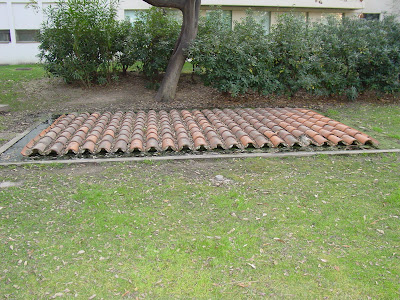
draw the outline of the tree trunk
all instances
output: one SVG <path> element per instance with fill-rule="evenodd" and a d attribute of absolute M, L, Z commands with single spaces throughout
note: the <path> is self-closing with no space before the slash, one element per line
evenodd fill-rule
<path fill-rule="evenodd" d="M 201 0 L 143 0 L 152 5 L 160 7 L 171 7 L 181 9 L 183 16 L 183 21 L 181 31 L 173 53 L 171 57 L 165 74 L 160 87 L 155 98 L 158 101 L 172 101 L 175 97 L 176 92 L 181 72 L 187 57 L 185 52 L 188 48 L 190 44 L 196 37 L 198 29 L 198 22 Z"/>

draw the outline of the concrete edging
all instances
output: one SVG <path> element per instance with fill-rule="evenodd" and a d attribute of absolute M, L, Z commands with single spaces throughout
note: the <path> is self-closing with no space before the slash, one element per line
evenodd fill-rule
<path fill-rule="evenodd" d="M 6 151 L 23 138 L 28 134 L 34 129 L 41 124 L 47 120 L 48 119 L 42 119 L 42 120 L 37 122 L 33 125 L 28 128 L 23 132 L 19 134 L 12 139 L 4 145 L 0 147 L 0 155 Z"/>
<path fill-rule="evenodd" d="M 369 154 L 398 153 L 400 153 L 400 149 L 380 149 L 378 150 L 352 150 L 330 151 L 302 152 L 291 152 L 269 153 L 247 153 L 225 154 L 211 154 L 197 155 L 167 156 L 141 157 L 131 157 L 109 158 L 98 158 L 62 160 L 46 160 L 36 161 L 10 162 L 0 163 L 0 166 L 9 166 L 14 165 L 16 166 L 34 164 L 40 165 L 53 164 L 75 164 L 119 162 L 131 162 L 152 161 L 185 160 L 219 159 L 250 158 L 272 158 L 295 157 L 308 157 L 320 155 L 346 155 Z"/>

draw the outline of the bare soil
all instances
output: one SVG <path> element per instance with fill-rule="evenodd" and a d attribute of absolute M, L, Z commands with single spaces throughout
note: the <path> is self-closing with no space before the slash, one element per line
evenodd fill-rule
<path fill-rule="evenodd" d="M 25 110 L 15 111 L 1 115 L 3 130 L 0 130 L 0 145 L 4 144 L 15 135 L 23 131 L 39 120 L 52 115 L 75 112 L 133 111 L 144 110 L 160 110 L 204 108 L 260 107 L 302 107 L 324 111 L 329 108 L 341 106 L 351 106 L 361 102 L 385 104 L 399 103 L 399 97 L 391 95 L 379 95 L 372 93 L 361 95 L 356 102 L 348 100 L 344 97 L 319 97 L 300 92 L 293 96 L 277 95 L 264 96 L 254 93 L 234 98 L 227 94 L 223 94 L 213 88 L 204 86 L 198 78 L 194 78 L 189 74 L 183 74 L 179 84 L 176 99 L 172 102 L 167 103 L 154 101 L 156 91 L 146 88 L 148 81 L 136 73 L 128 73 L 127 77 L 121 77 L 119 81 L 105 86 L 97 86 L 90 88 L 83 88 L 79 86 L 66 84 L 62 80 L 55 78 L 44 78 L 23 83 L 21 97 L 17 100 L 29 107 Z"/>

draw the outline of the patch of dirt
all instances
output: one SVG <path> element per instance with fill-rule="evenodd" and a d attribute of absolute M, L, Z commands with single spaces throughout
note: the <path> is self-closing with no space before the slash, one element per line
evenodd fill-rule
<path fill-rule="evenodd" d="M 23 84 L 22 98 L 17 100 L 26 105 L 30 109 L 25 111 L 11 112 L 2 115 L 4 130 L 0 132 L 4 136 L 12 136 L 23 131 L 39 120 L 52 115 L 75 112 L 92 112 L 140 110 L 159 110 L 203 108 L 262 107 L 302 107 L 324 111 L 330 107 L 351 106 L 360 102 L 386 104 L 399 103 L 399 98 L 392 95 L 379 95 L 372 93 L 364 94 L 355 102 L 350 101 L 343 97 L 319 97 L 300 92 L 291 97 L 274 95 L 266 96 L 255 94 L 249 94 L 233 98 L 229 95 L 222 94 L 213 88 L 204 86 L 197 77 L 193 83 L 191 74 L 182 75 L 175 100 L 169 103 L 161 103 L 154 100 L 156 91 L 145 88 L 148 82 L 141 76 L 135 73 L 128 73 L 127 77 L 121 77 L 119 81 L 105 86 L 97 86 L 87 89 L 74 85 L 70 85 L 57 78 L 44 78 L 27 82 Z M 4 139 L 0 140 L 0 145 L 7 143 Z"/>

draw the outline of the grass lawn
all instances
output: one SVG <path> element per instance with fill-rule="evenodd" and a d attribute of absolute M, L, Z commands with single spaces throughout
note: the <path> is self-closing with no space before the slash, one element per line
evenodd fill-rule
<path fill-rule="evenodd" d="M 365 299 L 369 298 L 392 299 L 400 297 L 400 182 L 400 160 L 398 155 L 383 155 L 336 157 L 322 155 L 314 158 L 258 159 L 150 163 L 99 164 L 76 166 L 53 166 L 4 167 L 0 169 L 0 181 L 21 181 L 23 186 L 0 189 L 0 258 L 2 262 L 0 276 L 1 295 L 11 298 L 40 298 L 52 296 L 111 298 L 131 297 L 136 298 L 248 298 L 267 297 L 284 298 Z M 218 185 L 212 180 L 219 173 L 231 181 Z"/>
<path fill-rule="evenodd" d="M 33 103 L 26 102 L 16 101 L 19 97 L 25 96 L 20 92 L 21 85 L 33 79 L 41 78 L 45 76 L 45 72 L 41 65 L 35 64 L 29 65 L 12 65 L 0 66 L 0 104 L 9 104 L 12 110 L 17 110 L 32 109 Z M 21 68 L 31 68 L 31 70 L 16 70 Z"/>

